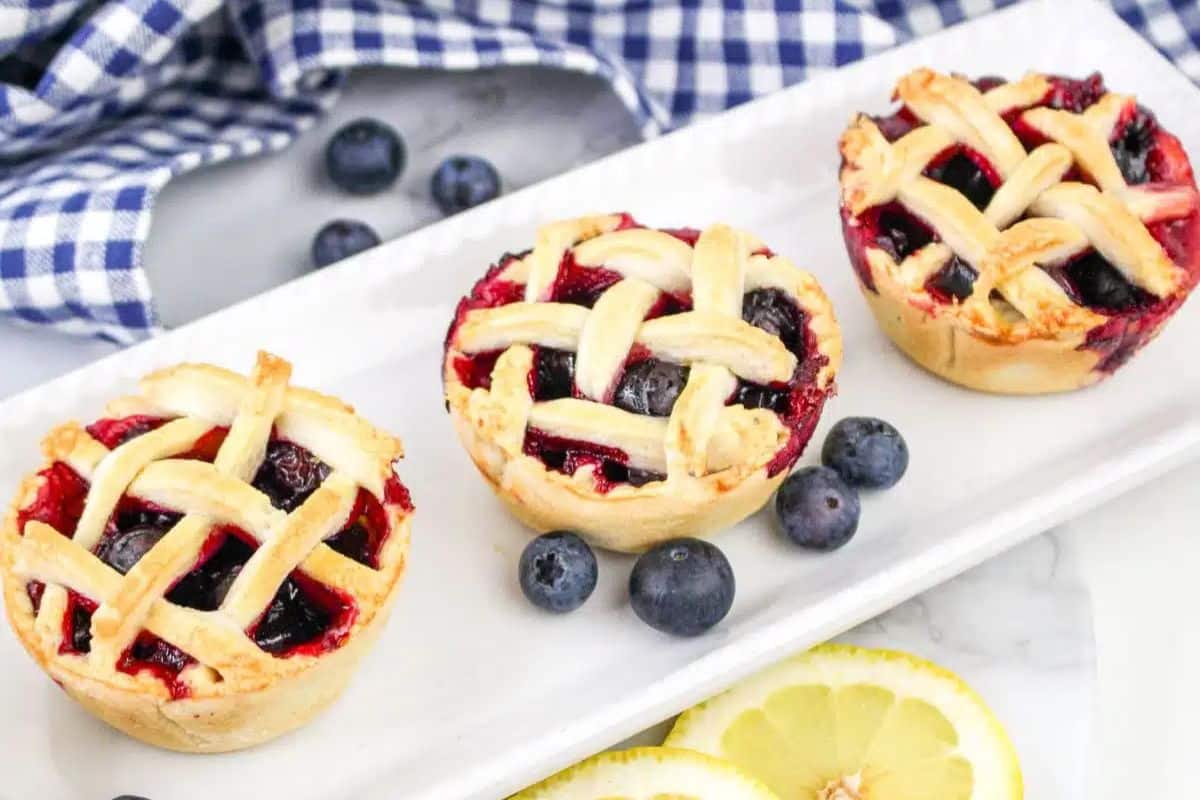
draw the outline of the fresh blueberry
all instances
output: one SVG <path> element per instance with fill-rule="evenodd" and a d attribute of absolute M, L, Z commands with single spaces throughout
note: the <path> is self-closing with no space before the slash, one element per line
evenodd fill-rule
<path fill-rule="evenodd" d="M 315 266 L 320 268 L 352 256 L 376 246 L 381 241 L 377 233 L 369 226 L 362 222 L 351 220 L 335 220 L 328 223 L 318 232 L 313 241 L 311 251 L 312 260 Z"/>
<path fill-rule="evenodd" d="M 291 442 L 276 440 L 268 444 L 265 458 L 252 482 L 254 486 L 267 495 L 275 507 L 288 512 L 295 510 L 313 493 L 330 473 L 330 467 L 321 461 L 309 451 Z"/>
<path fill-rule="evenodd" d="M 383 190 L 395 182 L 405 167 L 405 150 L 403 142 L 395 130 L 381 121 L 365 118 L 351 122 L 337 131 L 328 142 L 325 153 L 326 168 L 332 181 L 344 191 L 355 194 L 371 194 Z"/>
<path fill-rule="evenodd" d="M 597 561 L 589 545 L 579 535 L 566 531 L 557 531 L 541 535 L 528 543 L 521 556 L 518 569 L 520 586 L 531 603 L 548 611 L 559 613 L 569 612 L 581 606 L 592 593 L 597 583 L 598 571 Z"/>
<path fill-rule="evenodd" d="M 806 548 L 825 551 L 835 550 L 848 542 L 857 530 L 860 512 L 859 498 L 854 488 L 850 486 L 832 469 L 818 466 L 800 469 L 785 480 L 776 496 L 776 510 L 784 532 L 796 544 Z"/>
<path fill-rule="evenodd" d="M 500 193 L 500 178 L 495 168 L 486 160 L 480 157 L 459 155 L 446 158 L 433 174 L 431 181 L 431 194 L 444 215 L 450 215 L 473 207 L 496 198 Z"/>
<path fill-rule="evenodd" d="M 803 321 L 803 316 L 796 305 L 784 291 L 773 289 L 757 289 L 747 293 L 743 299 L 742 316 L 744 321 L 780 338 L 788 349 L 794 352 L 798 350 L 800 344 Z"/>
<path fill-rule="evenodd" d="M 101 559 L 122 574 L 126 574 L 167 533 L 168 527 L 150 524 L 135 526 L 126 530 L 120 530 L 105 541 L 99 554 Z"/>
<path fill-rule="evenodd" d="M 909 452 L 905 441 L 895 427 L 879 419 L 867 417 L 848 417 L 836 423 L 826 438 L 822 451 L 822 464 L 835 470 L 850 486 L 864 488 L 888 488 L 896 484 L 905 473 L 909 460 Z"/>
<path fill-rule="evenodd" d="M 730 564 L 722 552 L 714 544 L 694 538 L 681 538 L 656 545 L 638 558 L 630 577 L 629 588 L 632 606 L 635 612 L 646 624 L 665 633 L 682 636 L 697 636 L 721 621 L 732 607 L 735 591 L 735 580 Z"/>
<path fill-rule="evenodd" d="M 140 796 L 126 795 L 122 795 L 113 799 L 116 800 L 148 800 Z"/>
<path fill-rule="evenodd" d="M 614 405 L 632 413 L 660 417 L 670 416 L 673 406 L 687 384 L 689 371 L 687 367 L 653 359 L 647 359 L 629 366 L 620 379 L 613 400 Z"/>
<path fill-rule="evenodd" d="M 318 638 L 331 622 L 329 614 L 310 600 L 292 579 L 288 578 L 280 588 L 254 632 L 254 641 L 265 651 L 277 655 Z"/>

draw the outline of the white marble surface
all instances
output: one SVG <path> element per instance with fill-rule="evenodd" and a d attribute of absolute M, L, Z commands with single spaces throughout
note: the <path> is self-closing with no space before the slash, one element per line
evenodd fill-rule
<path fill-rule="evenodd" d="M 1191 752 L 1196 738 L 1187 725 L 1200 707 L 1200 695 L 1186 666 L 1200 658 L 1200 637 L 1175 610 L 1196 607 L 1200 590 L 1190 574 L 1200 555 L 1195 533 L 1200 511 L 1200 465 L 1195 465 L 1070 524 L 1056 537 L 1039 539 L 1012 555 L 985 566 L 857 631 L 856 636 L 921 652 L 962 671 L 1013 724 L 1031 779 L 1030 797 L 1097 798 L 1200 796 L 1200 773 Z M 440 157 L 456 152 L 479 152 L 495 161 L 510 191 L 635 142 L 635 128 L 602 84 L 574 76 L 525 69 L 474 75 L 374 72 L 356 77 L 348 95 L 332 117 L 283 154 L 216 168 L 171 183 L 161 199 L 145 255 L 167 324 L 180 324 L 305 272 L 311 235 L 326 219 L 345 215 L 368 220 L 387 239 L 431 221 L 436 213 L 427 196 L 428 177 Z M 398 188 L 374 198 L 346 198 L 321 179 L 318 157 L 326 137 L 339 123 L 363 114 L 383 117 L 404 133 L 409 146 L 409 166 Z M 6 369 L 0 372 L 0 397 L 19 391 L 111 351 L 110 345 L 0 325 Z M 1085 597 L 1094 597 L 1097 645 L 1095 713 L 1089 716 L 1091 648 Z M 1087 790 L 1078 774 L 1083 748 L 1090 737 Z"/>

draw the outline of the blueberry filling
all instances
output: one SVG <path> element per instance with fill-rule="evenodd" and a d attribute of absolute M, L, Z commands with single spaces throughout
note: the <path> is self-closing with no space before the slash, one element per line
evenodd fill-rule
<path fill-rule="evenodd" d="M 775 389 L 767 386 L 740 381 L 730 404 L 741 405 L 748 409 L 765 408 L 785 416 L 790 410 L 791 392 L 786 389 Z"/>
<path fill-rule="evenodd" d="M 930 277 L 926 285 L 927 290 L 943 300 L 954 298 L 960 301 L 965 300 L 972 295 L 974 283 L 978 277 L 978 272 L 958 256 L 954 255 L 944 267 Z"/>
<path fill-rule="evenodd" d="M 673 406 L 686 385 L 689 373 L 688 367 L 652 359 L 647 359 L 630 365 L 620 379 L 613 400 L 614 406 L 633 413 L 661 417 L 670 416 Z"/>
<path fill-rule="evenodd" d="M 215 553 L 182 578 L 167 595 L 168 600 L 179 605 L 203 611 L 211 611 L 219 608 L 238 574 L 255 549 L 233 533 L 227 533 Z"/>
<path fill-rule="evenodd" d="M 74 653 L 86 654 L 90 652 L 90 645 L 92 636 L 90 628 L 93 611 L 77 602 L 72 607 L 70 619 L 71 631 L 71 648 Z"/>
<path fill-rule="evenodd" d="M 371 534 L 368 528 L 360 522 L 356 522 L 328 539 L 324 542 L 337 552 L 351 559 L 368 566 L 373 566 L 374 555 Z"/>
<path fill-rule="evenodd" d="M 995 188 L 983 170 L 965 153 L 960 151 L 949 158 L 926 169 L 925 176 L 955 189 L 962 194 L 978 209 L 983 210 L 991 200 L 995 192 Z"/>
<path fill-rule="evenodd" d="M 574 384 L 575 354 L 571 352 L 548 348 L 538 348 L 535 357 L 535 370 L 533 392 L 535 401 L 543 401 L 571 397 Z"/>
<path fill-rule="evenodd" d="M 1147 111 L 1139 107 L 1134 116 L 1110 144 L 1113 155 L 1127 183 L 1134 185 L 1142 184 L 1150 181 L 1151 177 L 1147 162 L 1155 141 L 1158 129 L 1156 119 Z"/>
<path fill-rule="evenodd" d="M 897 261 L 901 261 L 933 241 L 933 234 L 911 214 L 899 206 L 889 206 L 881 210 L 878 215 L 876 243 Z"/>
<path fill-rule="evenodd" d="M 97 556 L 121 574 L 127 574 L 139 560 L 165 536 L 172 524 L 140 523 L 122 527 L 119 522 L 117 529 L 103 538 L 97 548 Z M 135 519 L 152 516 L 153 512 L 143 512 L 135 515 L 125 515 Z M 159 515 L 165 517 L 169 515 Z"/>
<path fill-rule="evenodd" d="M 803 356 L 801 346 L 803 338 L 804 315 L 786 293 L 778 289 L 755 289 L 743 297 L 742 314 L 743 320 L 779 338 L 788 350 L 799 356 Z"/>
<path fill-rule="evenodd" d="M 1121 272 L 1096 251 L 1091 251 L 1066 265 L 1063 271 L 1069 284 L 1069 290 L 1073 290 L 1083 304 L 1091 308 L 1107 311 L 1118 312 L 1149 304 L 1154 301 L 1152 296 L 1130 283 Z"/>
<path fill-rule="evenodd" d="M 666 480 L 666 475 L 656 472 L 632 467 L 613 461 L 605 461 L 602 470 L 603 475 L 610 483 L 626 483 L 638 487 L 653 482 Z"/>
<path fill-rule="evenodd" d="M 288 512 L 295 510 L 317 489 L 331 471 L 330 467 L 304 448 L 284 440 L 273 440 L 268 445 L 265 458 L 252 482 L 254 486 L 268 496 L 275 507 Z"/>
<path fill-rule="evenodd" d="M 1081 113 L 1101 99 L 1107 93 L 1100 73 L 1094 73 L 1084 79 L 1080 80 L 1058 77 L 1052 78 L 1052 87 L 1044 102 L 1046 106 L 1055 109 L 1064 109 L 1077 113 Z"/>
<path fill-rule="evenodd" d="M 279 655 L 320 638 L 333 622 L 332 615 L 309 597 L 293 578 L 287 578 L 282 585 L 254 631 L 254 639 L 260 648 L 274 655 Z"/>

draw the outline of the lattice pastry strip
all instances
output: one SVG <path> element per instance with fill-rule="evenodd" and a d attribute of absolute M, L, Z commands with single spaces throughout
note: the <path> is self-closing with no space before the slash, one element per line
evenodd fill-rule
<path fill-rule="evenodd" d="M 215 368 L 185 365 L 144 379 L 141 396 L 110 403 L 109 413 L 123 416 L 136 413 L 178 417 L 109 451 L 75 423 L 64 426 L 46 438 L 46 456 L 73 469 L 91 483 L 74 539 L 36 521 L 28 523 L 15 549 L 13 572 L 22 579 L 47 583 L 36 624 L 42 636 L 60 636 L 66 586 L 100 603 L 92 617 L 89 660 L 95 667 L 111 669 L 143 628 L 198 660 L 194 670 L 212 669 L 232 688 L 257 685 L 272 674 L 300 668 L 303 658 L 286 667 L 252 643 L 246 631 L 269 605 L 283 581 L 298 567 L 320 583 L 364 602 L 381 603 L 393 582 L 388 577 L 329 548 L 323 541 L 343 527 L 362 485 L 382 500 L 393 460 L 401 455 L 399 443 L 377 432 L 349 409 L 313 392 L 288 387 L 290 364 L 262 353 L 249 380 Z M 179 607 L 163 598 L 171 586 L 193 567 L 215 526 L 234 525 L 260 544 L 241 569 L 217 611 L 208 612 Z M 249 483 L 262 463 L 273 430 L 295 438 L 333 468 L 320 486 L 291 514 L 276 509 L 269 498 Z M 127 495 L 184 514 L 123 576 L 92 553 L 121 498 Z M 226 424 L 229 428 L 212 463 L 171 457 L 188 453 L 209 430 Z"/>
<path fill-rule="evenodd" d="M 1093 247 L 1133 284 L 1159 297 L 1167 296 L 1181 285 L 1185 277 L 1146 228 L 1145 222 L 1181 217 L 1196 210 L 1195 192 L 1189 188 L 1128 187 L 1107 142 L 1132 99 L 1109 93 L 1081 113 L 1034 106 L 1046 96 L 1051 83 L 1039 74 L 982 93 L 965 80 L 919 69 L 899 81 L 896 95 L 924 125 L 889 143 L 871 119 L 861 115 L 843 137 L 842 148 L 847 161 L 842 177 L 844 201 L 853 214 L 897 201 L 936 231 L 942 241 L 923 247 L 895 267 L 898 277 L 915 293 L 957 253 L 980 273 L 972 294 L 958 310 L 964 320 L 986 331 L 1027 326 L 1042 333 L 1096 327 L 1104 318 L 1077 305 L 1055 281 L 1036 267 L 1061 264 Z M 957 191 L 921 174 L 943 153 L 961 143 L 987 159 L 1003 181 L 982 213 Z M 1003 115 L 1012 113 L 1050 141 L 1028 153 Z M 993 288 L 1021 315 L 1012 320 L 989 300 Z M 1073 164 L 1100 186 L 1062 180 Z M 867 256 L 887 268 L 888 255 L 875 248 Z M 1041 218 L 1012 223 L 1027 213 Z"/>
<path fill-rule="evenodd" d="M 785 383 L 792 377 L 798 362 L 778 338 L 742 320 L 742 297 L 755 288 L 780 288 L 803 301 L 827 302 L 812 279 L 777 257 L 756 254 L 762 243 L 723 225 L 706 230 L 693 247 L 668 233 L 640 228 L 615 230 L 621 217 L 601 217 L 546 226 L 531 254 L 506 266 L 505 278 L 526 284 L 526 301 L 469 311 L 455 334 L 455 348 L 468 355 L 503 350 L 492 371 L 490 391 L 473 393 L 468 402 L 474 422 L 513 456 L 520 453 L 526 429 L 532 427 L 554 436 L 585 441 L 625 451 L 631 467 L 674 476 L 699 476 L 737 466 L 775 451 L 787 434 L 771 411 L 724 405 L 740 378 L 758 384 Z M 689 381 L 669 419 L 643 416 L 607 405 L 632 347 L 643 346 L 658 358 L 690 366 Z M 536 402 L 529 397 L 528 378 L 533 362 L 532 345 L 575 352 L 575 380 L 582 397 Z M 590 307 L 546 300 L 562 263 L 569 257 L 578 268 L 602 268 L 623 276 Z M 663 292 L 677 296 L 691 289 L 692 310 L 663 317 L 645 318 Z M 829 325 L 824 316 L 813 324 Z"/>

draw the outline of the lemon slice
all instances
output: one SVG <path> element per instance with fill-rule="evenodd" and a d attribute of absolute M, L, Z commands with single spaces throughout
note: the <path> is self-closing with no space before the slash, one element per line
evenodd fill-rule
<path fill-rule="evenodd" d="M 512 800 L 779 800 L 765 785 L 727 762 L 693 751 L 658 747 L 644 747 L 616 752 L 605 752 L 584 761 L 516 795 Z"/>
<path fill-rule="evenodd" d="M 955 675 L 935 665 L 903 653 L 826 644 L 772 667 L 725 693 L 682 714 L 667 739 L 666 746 L 691 749 L 728 759 L 763 781 L 785 800 L 1020 800 L 1023 796 L 1022 778 L 1015 751 L 1001 725 L 977 695 Z"/>

